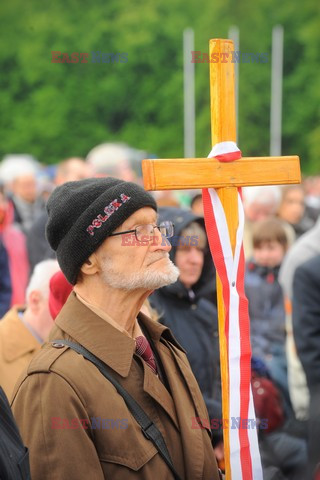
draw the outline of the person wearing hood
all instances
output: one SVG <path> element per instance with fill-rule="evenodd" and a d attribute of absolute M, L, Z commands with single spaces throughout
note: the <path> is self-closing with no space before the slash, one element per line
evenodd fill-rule
<path fill-rule="evenodd" d="M 159 209 L 159 221 L 165 219 L 173 222 L 175 229 L 175 235 L 169 240 L 171 244 L 170 258 L 180 271 L 179 279 L 174 283 L 156 290 L 149 298 L 151 306 L 156 309 L 160 316 L 159 322 L 170 328 L 177 340 L 185 350 L 193 372 L 198 382 L 207 407 L 210 419 L 221 419 L 221 391 L 217 310 L 214 302 L 216 295 L 215 271 L 208 247 L 203 218 L 194 214 L 190 211 L 177 208 L 169 207 Z M 217 430 L 212 430 L 214 445 L 221 440 L 221 432 Z"/>

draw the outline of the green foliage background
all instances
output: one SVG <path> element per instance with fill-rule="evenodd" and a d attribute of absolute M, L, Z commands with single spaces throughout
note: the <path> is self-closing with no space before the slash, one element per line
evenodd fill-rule
<path fill-rule="evenodd" d="M 54 163 L 73 155 L 85 156 L 94 145 L 104 141 L 122 141 L 161 157 L 183 156 L 183 113 L 182 32 L 187 26 L 195 30 L 195 49 L 207 53 L 209 38 L 226 38 L 230 25 L 237 25 L 240 29 L 240 51 L 245 52 L 267 52 L 271 57 L 271 34 L 273 25 L 282 24 L 284 30 L 283 154 L 300 154 L 304 173 L 320 173 L 320 12 L 318 0 L 306 0 L 302 3 L 292 0 L 218 0 L 213 1 L 151 0 L 94 0 L 90 3 L 82 0 L 28 1 L 12 0 L 0 6 L 0 66 L 1 70 L 0 91 L 0 156 L 9 153 L 31 153 L 44 163 Z M 267 155 L 269 151 L 269 134 L 271 63 L 240 63 L 239 146 L 245 155 Z M 199 63 L 196 70 L 197 156 L 206 156 L 210 148 L 209 78 L 208 63 Z M 89 52 L 89 63 L 67 64 L 51 63 L 52 51 L 71 52 Z M 91 52 L 127 52 L 128 63 L 91 63 Z"/>

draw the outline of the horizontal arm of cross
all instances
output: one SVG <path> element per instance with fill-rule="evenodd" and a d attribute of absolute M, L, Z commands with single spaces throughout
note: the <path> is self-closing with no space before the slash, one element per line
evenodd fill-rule
<path fill-rule="evenodd" d="M 143 160 L 142 167 L 144 182 L 144 186 L 146 190 L 191 189 L 231 187 L 238 187 L 258 185 L 285 184 L 295 184 L 301 182 L 301 176 L 298 156 L 285 156 L 281 157 L 244 157 L 238 160 L 231 162 L 221 162 L 214 158 L 192 159 L 151 159 Z"/>

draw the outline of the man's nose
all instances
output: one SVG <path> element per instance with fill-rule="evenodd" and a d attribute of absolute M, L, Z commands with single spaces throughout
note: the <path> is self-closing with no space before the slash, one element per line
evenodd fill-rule
<path fill-rule="evenodd" d="M 152 248 L 156 250 L 162 250 L 166 252 L 170 252 L 171 248 L 172 248 L 170 243 L 168 239 L 156 228 L 154 230 L 154 236 L 152 244 Z"/>

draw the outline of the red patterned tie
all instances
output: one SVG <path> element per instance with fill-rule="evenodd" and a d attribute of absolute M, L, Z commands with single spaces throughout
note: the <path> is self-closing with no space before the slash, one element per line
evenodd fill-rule
<path fill-rule="evenodd" d="M 136 353 L 144 359 L 145 361 L 155 374 L 157 373 L 157 368 L 154 356 L 152 350 L 148 341 L 144 336 L 139 336 L 135 338 L 136 344 Z"/>

